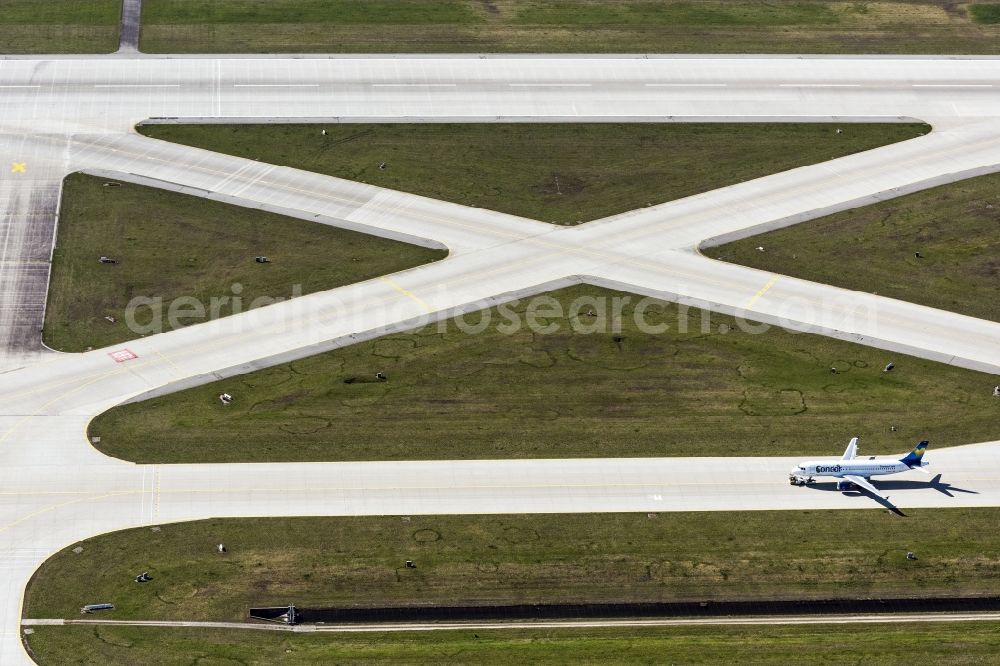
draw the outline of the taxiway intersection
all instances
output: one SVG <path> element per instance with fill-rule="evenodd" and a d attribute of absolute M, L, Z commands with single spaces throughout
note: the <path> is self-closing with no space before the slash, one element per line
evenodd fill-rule
<path fill-rule="evenodd" d="M 586 282 L 676 300 L 1000 374 L 1000 324 L 712 261 L 697 251 L 703 242 L 729 239 L 1000 168 L 1000 60 L 990 58 L 530 57 L 158 58 L 0 59 L 0 152 L 11 167 L 0 171 L 0 322 L 2 343 L 0 407 L 0 665 L 28 662 L 19 638 L 21 595 L 32 572 L 52 552 L 88 536 L 125 527 L 217 516 L 708 510 L 859 507 L 858 497 L 786 486 L 791 458 L 760 458 L 738 471 L 725 458 L 395 462 L 240 465 L 134 465 L 100 456 L 86 441 L 85 428 L 91 417 L 125 400 L 314 353 L 433 319 L 571 283 Z M 834 120 L 838 122 L 919 119 L 935 126 L 926 137 L 794 170 L 573 228 L 565 228 L 143 138 L 131 128 L 147 118 L 247 121 L 275 119 L 438 120 Z M 29 331 L 39 329 L 46 256 L 55 222 L 54 198 L 66 173 L 87 170 L 448 249 L 452 253 L 442 262 L 79 356 L 45 352 Z M 1000 444 L 990 443 L 934 451 L 933 464 L 946 481 L 894 480 L 881 483 L 897 506 L 1000 506 Z"/>

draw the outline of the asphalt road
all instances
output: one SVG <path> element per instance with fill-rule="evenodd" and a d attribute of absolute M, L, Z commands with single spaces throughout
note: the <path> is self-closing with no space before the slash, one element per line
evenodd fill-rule
<path fill-rule="evenodd" d="M 120 33 L 120 44 L 118 52 L 126 54 L 133 54 L 137 52 L 139 45 L 141 10 L 142 0 L 123 0 L 123 6 L 121 18 Z"/>
<path fill-rule="evenodd" d="M 0 357 L 15 365 L 23 364 L 42 352 L 40 332 L 42 328 L 56 215 L 56 209 L 62 177 L 53 179 L 28 179 L 18 182 L 8 180 L 0 183 L 0 274 L 4 278 L 0 282 Z"/>
<path fill-rule="evenodd" d="M 34 619 L 25 621 L 24 626 L 64 626 L 68 625 L 109 626 L 133 626 L 219 628 L 235 630 L 284 631 L 299 633 L 364 633 L 434 631 L 573 629 L 604 628 L 646 628 L 692 626 L 872 624 L 987 621 L 994 622 L 1000 620 L 1000 612 L 971 612 L 967 613 L 892 613 L 861 615 L 852 614 L 836 615 L 746 616 L 678 618 L 608 619 L 569 620 L 402 623 L 300 625 L 292 627 L 282 625 L 227 622 L 147 621 Z"/>
<path fill-rule="evenodd" d="M 18 630 L 22 588 L 47 555 L 87 536 L 124 527 L 213 516 L 877 508 L 870 498 L 836 492 L 828 485 L 797 489 L 786 485 L 792 458 L 759 458 L 736 465 L 727 458 L 492 461 L 169 466 L 137 466 L 101 457 L 84 440 L 90 418 L 121 401 L 302 356 L 465 310 L 583 280 L 693 303 L 1000 374 L 1000 324 L 715 262 L 697 252 L 700 245 L 814 217 L 836 210 L 1000 168 L 1000 60 L 944 58 L 432 58 L 118 58 L 17 59 L 0 60 L 0 150 L 11 166 L 0 170 L 5 246 L 0 271 L 0 335 L 20 340 L 12 317 L 38 301 L 20 257 L 36 257 L 53 229 L 54 183 L 73 170 L 88 169 L 212 197 L 450 249 L 447 261 L 86 354 L 34 356 L 28 340 L 5 346 L 0 387 L 0 665 L 25 663 Z M 575 228 L 564 228 L 146 139 L 130 132 L 133 123 L 151 117 L 258 120 L 263 118 L 454 119 L 702 119 L 927 120 L 936 131 L 919 139 L 764 178 Z M 899 477 L 879 484 L 899 507 L 1000 506 L 1000 445 L 991 443 L 932 451 L 929 460 L 943 479 Z"/>

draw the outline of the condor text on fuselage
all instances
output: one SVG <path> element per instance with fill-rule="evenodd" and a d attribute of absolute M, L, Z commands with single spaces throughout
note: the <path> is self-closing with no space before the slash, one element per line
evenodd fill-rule
<path fill-rule="evenodd" d="M 905 471 L 910 467 L 901 467 L 900 463 L 890 464 L 878 464 L 876 465 L 859 463 L 850 465 L 842 465 L 840 464 L 832 465 L 808 462 L 803 464 L 807 472 L 811 469 L 811 473 L 819 475 L 847 473 L 860 473 L 864 475 L 869 475 L 890 474 Z"/>

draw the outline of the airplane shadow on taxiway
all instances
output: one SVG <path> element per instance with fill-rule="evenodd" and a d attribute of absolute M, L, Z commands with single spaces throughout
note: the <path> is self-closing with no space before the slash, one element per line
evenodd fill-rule
<path fill-rule="evenodd" d="M 938 474 L 928 481 L 908 480 L 873 480 L 872 484 L 887 495 L 891 492 L 897 490 L 908 490 L 931 489 L 950 497 L 955 497 L 954 493 L 978 494 L 978 491 L 956 487 L 946 482 L 941 481 L 942 474 Z M 849 497 L 858 497 L 867 496 L 886 508 L 900 516 L 906 515 L 890 501 L 874 495 L 863 489 L 857 488 L 845 491 L 837 490 L 837 481 L 832 482 L 820 482 L 809 484 L 808 488 L 816 490 L 840 492 Z"/>

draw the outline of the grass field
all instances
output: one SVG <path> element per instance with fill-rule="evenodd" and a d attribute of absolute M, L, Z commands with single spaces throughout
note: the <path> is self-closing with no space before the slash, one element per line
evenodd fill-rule
<path fill-rule="evenodd" d="M 694 627 L 659 629 L 614 629 L 422 632 L 381 634 L 302 634 L 135 627 L 35 627 L 28 641 L 35 659 L 41 666 L 76 664 L 179 666 L 194 664 L 228 665 L 404 663 L 409 664 L 473 663 L 480 664 L 522 663 L 539 664 L 744 664 L 765 665 L 857 663 L 873 666 L 908 666 L 931 663 L 967 666 L 993 663 L 1000 648 L 1000 631 L 994 623 L 946 623 L 927 624 L 810 626 L 806 627 Z"/>
<path fill-rule="evenodd" d="M 841 213 L 706 250 L 705 255 L 774 272 L 896 298 L 1000 322 L 1000 173 L 955 183 Z"/>
<path fill-rule="evenodd" d="M 143 134 L 165 140 L 369 183 L 384 187 L 561 224 L 592 220 L 747 180 L 904 140 L 929 131 L 929 126 L 918 124 L 848 124 L 840 135 L 828 124 L 382 124 L 308 125 L 150 125 L 139 127 Z"/>
<path fill-rule="evenodd" d="M 978 3 L 970 5 L 969 11 L 972 18 L 977 22 L 983 24 L 1000 24 L 1000 3 Z"/>
<path fill-rule="evenodd" d="M 92 421 L 89 434 L 102 437 L 98 448 L 111 456 L 142 462 L 227 462 L 329 460 L 458 459 L 541 457 L 839 454 L 850 435 L 861 435 L 865 453 L 894 453 L 910 449 L 916 439 L 930 439 L 935 447 L 993 440 L 1000 434 L 991 376 L 832 339 L 772 329 L 758 336 L 734 319 L 666 305 L 644 306 L 637 296 L 621 305 L 620 332 L 613 325 L 617 293 L 580 285 L 552 293 L 553 301 L 525 300 L 447 323 L 362 343 L 276 367 L 110 410 Z M 223 407 L 215 396 L 224 391 L 236 396 L 233 404 Z M 889 358 L 897 365 L 892 373 L 881 372 Z M 375 372 L 385 372 L 389 381 L 374 381 Z M 484 319 L 488 317 L 486 329 L 472 334 Z M 555 303 L 562 315 L 547 312 Z"/>
<path fill-rule="evenodd" d="M 42 53 L 106 53 L 115 51 L 118 47 L 121 0 L 1 0 L 0 5 L 0 52 L 7 54 Z"/>
<path fill-rule="evenodd" d="M 132 184 L 105 188 L 106 180 L 74 173 L 65 180 L 43 335 L 46 344 L 61 351 L 80 351 L 115 344 L 140 336 L 127 326 L 126 305 L 135 297 L 162 298 L 166 308 L 177 297 L 192 297 L 209 309 L 212 297 L 231 299 L 217 308 L 219 316 L 235 311 L 234 297 L 241 297 L 243 310 L 259 297 L 288 298 L 297 291 L 309 293 L 385 274 L 444 257 L 445 253 L 338 229 L 315 223 Z M 153 329 L 153 310 L 144 307 L 137 312 L 136 323 Z M 205 319 L 177 317 L 176 323 L 182 327 Z M 273 263 L 260 265 L 253 262 L 256 255 L 267 255 Z M 120 262 L 114 266 L 98 263 L 101 256 L 109 256 Z M 164 331 L 173 328 L 165 311 L 162 321 Z M 113 324 L 104 317 L 115 317 Z"/>
<path fill-rule="evenodd" d="M 217 519 L 119 531 L 70 545 L 49 559 L 34 577 L 25 596 L 24 618 L 76 618 L 83 603 L 112 602 L 116 608 L 100 616 L 107 619 L 243 621 L 250 607 L 294 604 L 305 608 L 669 601 L 734 601 L 931 596 L 984 596 L 1000 594 L 1000 535 L 995 528 L 1000 509 L 914 509 L 905 520 L 886 511 L 784 511 L 601 514 L 450 516 L 411 516 Z M 141 571 L 149 571 L 153 581 L 139 585 L 132 580 Z M 225 543 L 228 553 L 217 554 L 217 543 Z M 906 560 L 908 550 L 917 553 L 919 561 Z M 403 567 L 408 558 L 417 568 Z"/>
<path fill-rule="evenodd" d="M 1000 53 L 1000 29 L 996 4 L 908 0 L 866 2 L 811 0 L 776 2 L 733 0 L 372 0 L 274 0 L 249 3 L 244 0 L 144 0 L 143 9 L 142 50 L 150 52 L 440 52 L 817 53 Z"/>

